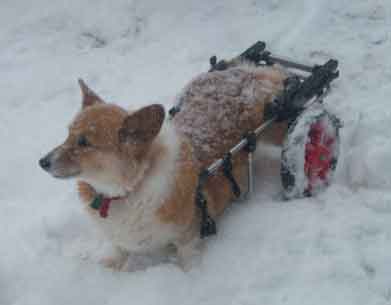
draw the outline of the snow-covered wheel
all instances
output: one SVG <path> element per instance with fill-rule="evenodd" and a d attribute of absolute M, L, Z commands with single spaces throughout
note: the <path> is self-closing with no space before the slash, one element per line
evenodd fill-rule
<path fill-rule="evenodd" d="M 281 169 L 281 176 L 284 193 L 285 198 L 290 199 L 314 195 L 329 185 L 337 165 L 339 150 L 339 134 L 340 122 L 336 117 L 325 110 L 321 104 L 317 104 L 303 111 L 291 125 L 288 130 L 287 135 L 282 148 Z"/>

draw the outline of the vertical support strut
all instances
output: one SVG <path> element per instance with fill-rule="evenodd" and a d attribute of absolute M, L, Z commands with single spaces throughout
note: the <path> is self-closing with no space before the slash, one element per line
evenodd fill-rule
<path fill-rule="evenodd" d="M 256 149 L 257 139 L 255 132 L 250 132 L 246 134 L 245 139 L 247 140 L 247 144 L 245 147 L 245 151 L 249 152 L 248 153 L 248 188 L 246 196 L 248 198 L 252 195 L 254 188 L 254 167 L 253 163 L 254 153 Z"/>
<path fill-rule="evenodd" d="M 254 188 L 253 169 L 253 152 L 249 152 L 248 155 L 248 188 L 246 196 L 246 198 L 250 198 L 250 197 L 253 193 Z"/>

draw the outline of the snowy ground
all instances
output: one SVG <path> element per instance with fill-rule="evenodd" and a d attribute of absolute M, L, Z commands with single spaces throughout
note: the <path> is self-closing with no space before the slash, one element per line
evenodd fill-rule
<path fill-rule="evenodd" d="M 127 1 L 79 0 L 61 1 L 39 0 L 0 0 L 0 139 L 1 143 L 0 174 L 0 304 L 46 305 L 77 304 L 268 304 L 355 304 L 391 304 L 391 113 L 390 106 L 391 86 L 391 2 L 387 0 L 261 0 Z M 342 151 L 335 184 L 317 198 L 283 202 L 279 197 L 278 155 L 274 153 L 275 163 L 261 163 L 258 168 L 258 191 L 251 201 L 233 207 L 219 223 L 220 234 L 210 240 L 201 265 L 187 274 L 172 265 L 162 265 L 135 273 L 116 273 L 104 269 L 95 262 L 107 247 L 97 236 L 78 202 L 73 183 L 54 180 L 37 167 L 37 159 L 65 138 L 67 124 L 79 108 L 80 97 L 76 79 L 83 76 L 103 97 L 128 107 L 158 102 L 170 105 L 172 98 L 191 77 L 208 68 L 208 57 L 213 54 L 228 58 L 243 50 L 258 39 L 267 41 L 271 50 L 303 61 L 321 62 L 332 56 L 340 60 L 342 75 L 327 103 L 346 122 L 342 134 Z"/>

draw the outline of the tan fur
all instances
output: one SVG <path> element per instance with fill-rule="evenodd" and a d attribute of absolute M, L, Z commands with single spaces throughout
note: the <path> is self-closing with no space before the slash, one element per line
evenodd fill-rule
<path fill-rule="evenodd" d="M 194 201 L 195 191 L 195 187 L 197 184 L 199 166 L 192 160 L 191 150 L 188 143 L 184 142 L 181 146 L 181 156 L 178 162 L 178 171 L 175 175 L 174 182 L 175 187 L 159 209 L 157 211 L 158 216 L 161 221 L 167 223 L 173 223 L 182 226 L 190 226 L 194 220 L 195 216 L 195 206 Z"/>
<path fill-rule="evenodd" d="M 91 203 L 97 194 L 93 187 L 87 183 L 83 181 L 78 181 L 77 188 L 78 186 L 78 193 L 80 198 L 82 202 L 89 203 Z"/>

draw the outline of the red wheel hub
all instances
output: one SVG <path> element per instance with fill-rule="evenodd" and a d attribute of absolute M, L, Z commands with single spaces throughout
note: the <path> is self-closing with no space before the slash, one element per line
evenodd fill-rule
<path fill-rule="evenodd" d="M 313 189 L 322 184 L 328 184 L 329 173 L 332 169 L 334 155 L 334 151 L 333 147 L 335 142 L 335 136 L 329 134 L 323 120 L 320 120 L 310 126 L 308 137 L 309 137 L 305 147 L 305 160 L 304 169 L 308 180 L 308 184 L 306 192 L 311 193 Z"/>

